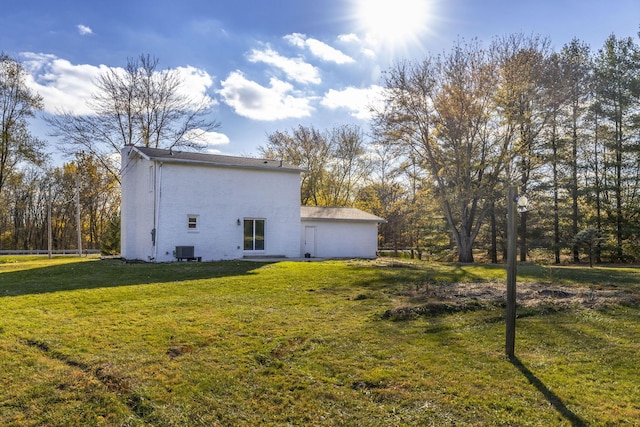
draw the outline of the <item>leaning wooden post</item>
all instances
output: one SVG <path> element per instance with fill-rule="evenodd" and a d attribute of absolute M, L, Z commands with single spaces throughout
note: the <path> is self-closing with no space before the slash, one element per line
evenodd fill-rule
<path fill-rule="evenodd" d="M 77 236 L 77 244 L 78 256 L 82 258 L 82 233 L 81 235 L 82 229 L 81 219 L 80 196 L 80 185 L 79 174 L 76 170 L 76 214 Z"/>
<path fill-rule="evenodd" d="M 512 359 L 515 355 L 514 351 L 515 345 L 516 311 L 516 275 L 517 271 L 516 264 L 516 248 L 517 240 L 516 225 L 515 200 L 517 196 L 515 187 L 511 186 L 508 190 L 507 201 L 507 298 L 506 321 L 506 355 Z"/>
<path fill-rule="evenodd" d="M 48 242 L 48 259 L 52 259 L 52 211 L 51 188 L 50 184 L 48 189 L 47 206 L 47 218 L 48 226 L 47 230 Z"/>

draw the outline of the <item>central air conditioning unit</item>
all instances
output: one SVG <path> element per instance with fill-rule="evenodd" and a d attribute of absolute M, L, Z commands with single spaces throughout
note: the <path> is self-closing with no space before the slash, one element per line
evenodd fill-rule
<path fill-rule="evenodd" d="M 194 246 L 176 246 L 175 249 L 175 256 L 178 260 L 183 259 L 190 259 L 195 257 L 194 254 Z"/>

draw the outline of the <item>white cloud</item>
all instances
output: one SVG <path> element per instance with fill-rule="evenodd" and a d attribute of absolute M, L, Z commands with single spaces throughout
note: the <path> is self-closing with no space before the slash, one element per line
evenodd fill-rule
<path fill-rule="evenodd" d="M 372 48 L 368 47 L 366 42 L 362 40 L 359 36 L 353 33 L 343 34 L 338 36 L 338 41 L 348 44 L 354 44 L 360 47 L 360 52 L 365 56 L 373 59 L 376 55 L 375 51 Z"/>
<path fill-rule="evenodd" d="M 206 144 L 210 148 L 214 146 L 223 145 L 229 144 L 230 140 L 227 135 L 222 133 L 205 131 L 199 130 L 192 130 L 188 132 L 184 136 L 187 141 Z"/>
<path fill-rule="evenodd" d="M 181 95 L 185 96 L 196 104 L 201 104 L 210 107 L 219 103 L 216 100 L 209 96 L 207 92 L 213 86 L 213 77 L 208 74 L 205 70 L 199 69 L 192 66 L 188 66 L 186 67 L 177 67 L 176 70 L 181 81 L 181 84 L 178 91 Z"/>
<path fill-rule="evenodd" d="M 372 49 L 364 47 L 361 49 L 361 53 L 365 56 L 366 56 L 370 58 L 375 58 L 376 56 L 376 52 Z"/>
<path fill-rule="evenodd" d="M 85 35 L 89 35 L 93 34 L 93 32 L 91 28 L 85 25 L 81 24 L 80 23 L 77 27 L 79 34 L 84 36 Z"/>
<path fill-rule="evenodd" d="M 361 120 L 369 120 L 372 116 L 370 109 L 374 108 L 378 109 L 383 101 L 384 88 L 377 85 L 373 85 L 368 88 L 362 89 L 351 87 L 341 90 L 337 90 L 331 89 L 326 93 L 321 102 L 322 105 L 330 109 L 339 109 L 343 108 L 349 111 L 351 116 Z"/>
<path fill-rule="evenodd" d="M 110 69 L 124 72 L 123 68 L 111 68 L 104 65 L 74 64 L 50 54 L 22 53 L 22 62 L 29 75 L 26 82 L 31 88 L 42 96 L 44 100 L 44 110 L 48 113 L 55 114 L 63 111 L 78 115 L 88 115 L 93 113 L 87 103 L 97 90 L 94 84 L 95 79 L 102 73 L 106 72 Z M 185 96 L 199 106 L 203 104 L 211 106 L 217 102 L 206 93 L 213 84 L 213 79 L 206 71 L 188 66 L 176 68 L 182 83 L 180 90 L 180 94 Z"/>
<path fill-rule="evenodd" d="M 44 100 L 44 111 L 54 114 L 62 110 L 79 115 L 92 114 L 86 102 L 96 90 L 93 81 L 101 72 L 108 70 L 106 66 L 79 65 L 72 64 L 68 61 L 49 54 L 23 53 L 22 55 L 24 68 L 29 72 L 27 83 L 31 88 L 42 96 Z"/>
<path fill-rule="evenodd" d="M 351 33 L 347 34 L 342 34 L 338 36 L 338 40 L 342 42 L 349 43 L 360 43 L 360 40 L 358 36 L 354 33 Z"/>
<path fill-rule="evenodd" d="M 305 40 L 306 36 L 304 34 L 298 33 L 294 33 L 282 37 L 286 40 L 292 45 L 302 49 L 305 47 Z"/>
<path fill-rule="evenodd" d="M 338 50 L 322 42 L 315 39 L 307 39 L 306 43 L 312 53 L 318 57 L 326 61 L 334 62 L 338 64 L 352 63 L 355 62 L 354 59 L 345 54 Z"/>
<path fill-rule="evenodd" d="M 292 96 L 293 85 L 275 78 L 271 78 L 269 87 L 262 86 L 255 82 L 246 79 L 240 70 L 230 73 L 227 79 L 221 82 L 222 89 L 218 91 L 225 103 L 233 108 L 237 114 L 253 119 L 267 121 L 305 117 L 310 116 L 313 109 L 308 98 Z"/>
<path fill-rule="evenodd" d="M 267 47 L 264 51 L 253 49 L 248 56 L 248 60 L 255 63 L 260 62 L 276 67 L 285 72 L 288 77 L 300 83 L 308 83 L 319 84 L 321 81 L 318 69 L 312 65 L 305 62 L 298 58 L 287 58 L 279 54 L 272 49 Z"/>
<path fill-rule="evenodd" d="M 307 47 L 313 55 L 325 61 L 337 63 L 338 64 L 353 63 L 354 59 L 329 45 L 316 39 L 306 37 L 306 35 L 298 33 L 294 33 L 283 37 L 291 44 L 297 47 L 302 48 Z"/>

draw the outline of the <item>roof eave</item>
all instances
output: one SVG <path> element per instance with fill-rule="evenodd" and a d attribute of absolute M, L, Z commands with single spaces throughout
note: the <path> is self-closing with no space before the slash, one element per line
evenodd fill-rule
<path fill-rule="evenodd" d="M 131 150 L 134 151 L 144 159 L 149 161 L 173 163 L 178 163 L 209 166 L 233 168 L 261 170 L 280 171 L 295 173 L 306 173 L 307 170 L 295 167 L 286 166 L 264 165 L 266 166 L 257 165 L 239 164 L 218 162 L 197 160 L 178 158 L 174 158 L 163 156 L 157 156 L 149 155 L 140 150 L 134 145 Z"/>
<path fill-rule="evenodd" d="M 163 157 L 150 157 L 150 160 L 154 161 L 172 163 L 179 163 L 199 165 L 231 168 L 263 170 L 278 171 L 294 172 L 301 173 L 306 171 L 302 169 L 293 167 L 266 166 L 252 165 L 243 165 L 230 163 L 212 162 L 184 159 L 175 159 Z"/>
<path fill-rule="evenodd" d="M 350 222 L 373 223 L 387 223 L 386 219 L 379 218 L 381 219 L 371 219 L 349 218 L 338 218 L 316 217 L 301 217 L 301 221 L 316 221 L 339 222 Z"/>

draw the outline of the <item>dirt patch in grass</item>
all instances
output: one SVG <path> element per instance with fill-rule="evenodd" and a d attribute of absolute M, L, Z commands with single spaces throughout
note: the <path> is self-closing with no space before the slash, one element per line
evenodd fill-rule
<path fill-rule="evenodd" d="M 68 356 L 51 349 L 49 345 L 45 342 L 33 339 L 23 339 L 22 342 L 27 345 L 39 349 L 46 356 L 53 360 L 59 361 L 70 367 L 78 370 L 88 376 L 96 379 L 105 386 L 108 391 L 117 395 L 130 410 L 138 417 L 143 420 L 151 420 L 155 406 L 147 399 L 143 396 L 135 392 L 126 377 L 118 373 L 111 364 L 102 365 L 94 368 L 84 363 L 74 360 Z"/>
<path fill-rule="evenodd" d="M 170 359 L 174 359 L 185 354 L 191 353 L 193 350 L 192 346 L 186 345 L 182 345 L 180 346 L 174 346 L 169 348 L 166 352 Z"/>
<path fill-rule="evenodd" d="M 501 282 L 484 282 L 480 283 L 457 283 L 437 284 L 421 283 L 412 288 L 397 294 L 409 303 L 386 311 L 382 316 L 383 319 L 400 320 L 406 320 L 423 316 L 432 316 L 504 307 L 506 303 L 506 285 Z M 603 308 L 615 305 L 632 306 L 640 306 L 640 295 L 627 289 L 609 288 L 595 286 L 587 287 L 551 285 L 550 283 L 517 283 L 517 305 L 526 308 L 542 308 L 559 311 L 570 307 L 581 306 L 586 308 L 595 309 Z"/>

